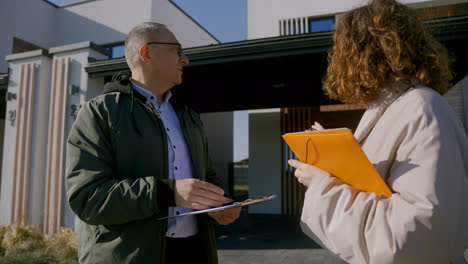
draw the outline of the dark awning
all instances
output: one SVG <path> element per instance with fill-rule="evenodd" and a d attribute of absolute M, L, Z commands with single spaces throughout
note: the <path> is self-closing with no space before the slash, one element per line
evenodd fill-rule
<path fill-rule="evenodd" d="M 335 103 L 328 100 L 321 93 L 321 82 L 327 66 L 326 51 L 331 47 L 333 32 L 325 32 L 275 37 L 204 46 L 184 49 L 184 53 L 190 59 L 190 64 L 184 67 L 183 84 L 174 89 L 186 102 L 200 112 L 230 111 L 234 110 L 316 105 Z M 455 82 L 467 74 L 468 50 L 468 16 L 438 19 L 425 22 L 430 31 L 443 43 L 455 58 L 455 62 L 453 66 L 456 76 Z M 85 68 L 90 77 L 112 76 L 116 71 L 129 70 L 124 58 L 107 60 L 90 62 Z"/>

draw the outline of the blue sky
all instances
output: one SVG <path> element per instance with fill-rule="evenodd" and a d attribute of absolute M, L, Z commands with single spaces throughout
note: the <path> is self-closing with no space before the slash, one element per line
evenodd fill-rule
<path fill-rule="evenodd" d="M 247 0 L 172 0 L 176 4 L 195 20 L 222 43 L 247 40 Z M 248 157 L 248 115 L 247 111 L 236 111 L 234 114 L 234 161 L 238 161 Z M 77 1 L 75 0 L 49 0 L 49 2 L 59 5 Z"/>

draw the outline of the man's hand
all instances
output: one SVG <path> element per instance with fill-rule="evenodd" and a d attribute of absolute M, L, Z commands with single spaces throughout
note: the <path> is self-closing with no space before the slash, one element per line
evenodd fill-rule
<path fill-rule="evenodd" d="M 222 206 L 223 204 L 231 202 L 232 200 L 224 196 L 224 190 L 217 186 L 207 182 L 197 179 L 189 178 L 191 179 L 176 180 L 174 194 L 175 192 L 175 200 L 176 206 L 180 207 L 200 210 L 209 208 Z"/>
<path fill-rule="evenodd" d="M 241 207 L 240 206 L 238 207 L 233 207 L 225 210 L 210 212 L 208 212 L 208 215 L 214 219 L 220 224 L 222 225 L 226 225 L 230 224 L 236 220 L 239 216 L 241 211 Z"/>

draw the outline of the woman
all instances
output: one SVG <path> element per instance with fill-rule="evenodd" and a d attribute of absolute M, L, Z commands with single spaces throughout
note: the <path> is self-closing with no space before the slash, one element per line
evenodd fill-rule
<path fill-rule="evenodd" d="M 355 132 L 355 136 L 370 160 L 393 192 L 391 198 L 361 191 L 344 183 L 321 169 L 290 159 L 289 164 L 297 169 L 295 174 L 299 181 L 307 187 L 301 221 L 303 231 L 323 246 L 349 263 L 448 263 L 463 255 L 463 250 L 468 247 L 468 141 L 462 124 L 451 108 L 439 94 L 446 91 L 452 76 L 449 67 L 449 58 L 445 49 L 424 28 L 415 11 L 393 0 L 373 0 L 367 5 L 344 14 L 337 22 L 334 39 L 335 44 L 329 54 L 329 64 L 323 87 L 328 96 L 346 103 L 363 103 L 369 105 Z"/>

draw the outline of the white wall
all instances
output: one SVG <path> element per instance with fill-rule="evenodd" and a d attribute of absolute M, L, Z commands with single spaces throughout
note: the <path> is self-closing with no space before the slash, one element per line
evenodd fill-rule
<path fill-rule="evenodd" d="M 247 9 L 248 39 L 254 39 L 268 37 L 279 36 L 279 20 L 287 18 L 325 16 L 343 12 L 360 6 L 368 2 L 365 0 L 333 0 L 329 1 L 317 0 L 291 0 L 287 1 L 281 0 L 248 0 Z M 468 2 L 467 0 L 401 0 L 402 3 L 409 4 L 414 7 L 426 7 Z"/>
<path fill-rule="evenodd" d="M 46 49 L 54 43 L 53 31 L 56 15 L 56 9 L 43 1 L 37 0 L 2 0 L 0 10 L 0 30 L 1 34 L 0 43 L 0 72 L 4 73 L 8 71 L 8 64 L 4 57 L 12 53 L 12 49 L 13 37 L 17 37 Z"/>
<path fill-rule="evenodd" d="M 233 161 L 233 112 L 218 112 L 216 113 L 205 113 L 200 115 L 208 142 L 210 156 L 216 169 L 217 175 L 224 183 L 227 188 L 228 182 L 228 176 L 229 174 L 228 167 Z M 225 191 L 230 191 L 226 188 L 225 187 Z"/>
<path fill-rule="evenodd" d="M 22 65 L 35 63 L 38 68 L 32 70 L 37 72 L 35 82 L 31 82 L 31 87 L 24 83 L 25 87 L 34 89 L 34 95 L 31 100 L 34 100 L 32 114 L 32 126 L 30 132 L 24 126 L 22 135 L 30 140 L 30 152 L 19 154 L 19 158 L 30 156 L 30 164 L 26 164 L 30 169 L 30 173 L 26 176 L 25 183 L 29 181 L 29 192 L 24 196 L 28 201 L 28 223 L 39 226 L 42 222 L 44 195 L 45 173 L 45 160 L 47 149 L 47 134 L 49 99 L 51 59 L 48 57 L 35 55 L 31 57 L 27 57 L 11 61 L 9 67 L 11 68 L 8 88 L 8 92 L 16 94 L 16 99 L 7 102 L 6 111 L 16 110 L 16 118 L 12 126 L 9 120 L 6 120 L 3 151 L 3 155 L 2 180 L 0 202 L 0 224 L 5 225 L 10 224 L 12 205 L 13 190 L 14 166 L 19 163 L 15 158 L 16 152 L 21 150 L 15 145 L 18 143 L 23 144 L 17 140 L 17 130 L 22 126 L 18 122 L 20 114 L 18 104 L 20 97 L 19 90 L 22 76 L 20 75 Z M 24 113 L 21 118 L 26 117 Z"/>
<path fill-rule="evenodd" d="M 212 44 L 218 44 L 218 41 L 211 36 L 192 20 L 171 3 L 167 0 L 152 0 L 150 21 L 160 22 L 166 24 L 168 27 L 182 44 L 184 48 L 200 46 Z"/>
<path fill-rule="evenodd" d="M 56 26 L 55 45 L 63 45 L 85 41 L 91 41 L 98 44 L 102 44 L 123 41 L 132 27 L 139 23 L 150 20 L 150 4 L 151 0 L 102 0 L 100 1 L 92 1 L 81 4 L 66 7 L 58 9 L 58 22 Z"/>
<path fill-rule="evenodd" d="M 253 110 L 249 110 L 249 165 L 248 172 L 249 198 L 260 198 L 274 194 L 278 195 L 278 199 L 269 202 L 248 206 L 249 213 L 276 214 L 281 214 L 281 150 L 280 109 Z"/>
<path fill-rule="evenodd" d="M 2 35 L 0 39 L 0 73 L 8 71 L 8 65 L 4 59 L 6 55 L 12 54 L 12 40 L 15 36 L 46 49 L 52 47 L 86 41 L 91 41 L 97 44 L 106 44 L 114 42 L 124 41 L 127 34 L 133 26 L 142 22 L 153 21 L 166 24 L 177 37 L 184 47 L 189 47 L 213 44 L 218 42 L 187 16 L 167 0 L 103 0 L 86 2 L 61 8 L 57 8 L 41 0 L 2 0 L 0 11 L 0 31 Z"/>
<path fill-rule="evenodd" d="M 76 44 L 54 47 L 49 50 L 49 53 L 53 54 L 55 60 L 59 60 L 62 58 L 70 58 L 69 78 L 68 80 L 70 85 L 66 94 L 67 98 L 67 107 L 64 128 L 65 138 L 67 138 L 75 120 L 75 118 L 71 112 L 71 104 L 83 105 L 85 102 L 99 94 L 102 88 L 104 83 L 102 78 L 90 79 L 85 70 L 85 66 L 88 62 L 88 57 L 92 57 L 98 59 L 105 59 L 104 55 L 91 48 L 91 42 L 81 42 Z M 62 224 L 67 227 L 73 228 L 77 226 L 75 214 L 72 211 L 67 200 L 64 181 L 62 183 L 62 204 L 62 216 L 63 214 Z M 79 87 L 79 92 L 75 94 L 71 94 L 69 88 L 72 86 Z M 63 156 L 63 161 L 65 160 L 65 156 Z M 65 144 L 65 139 L 62 143 Z"/>
<path fill-rule="evenodd" d="M 124 40 L 128 32 L 137 24 L 150 21 L 166 24 L 169 28 L 178 38 L 184 47 L 189 47 L 205 45 L 216 43 L 216 40 L 203 30 L 167 0 L 101 0 L 87 2 L 82 4 L 74 5 L 58 9 L 57 22 L 58 20 L 55 38 L 55 45 L 62 45 L 85 41 L 92 41 L 97 44 L 105 44 Z"/>

